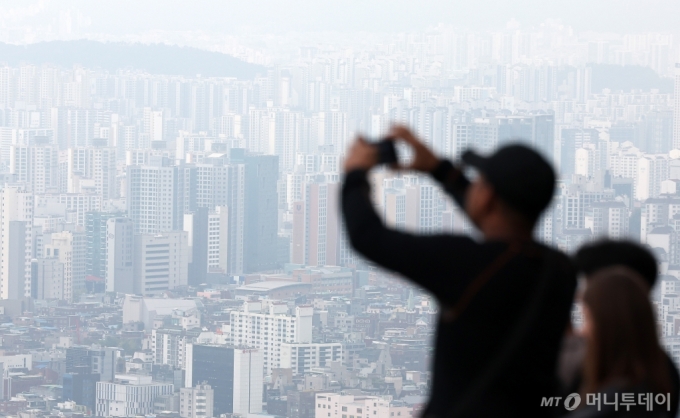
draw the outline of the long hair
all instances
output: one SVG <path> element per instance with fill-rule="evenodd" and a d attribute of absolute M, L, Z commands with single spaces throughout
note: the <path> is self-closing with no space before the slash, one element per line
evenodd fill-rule
<path fill-rule="evenodd" d="M 648 297 L 648 290 L 643 279 L 635 274 L 607 273 L 595 275 L 589 282 L 583 296 L 583 302 L 589 313 L 592 324 L 591 333 L 587 341 L 584 375 L 584 394 L 597 392 L 612 384 L 621 384 L 627 387 L 642 385 L 647 389 L 659 393 L 666 393 L 671 391 L 670 375 L 666 357 L 659 343 L 654 312 Z"/>

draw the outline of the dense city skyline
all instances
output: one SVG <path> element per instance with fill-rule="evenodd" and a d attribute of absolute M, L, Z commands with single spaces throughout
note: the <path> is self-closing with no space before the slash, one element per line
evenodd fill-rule
<path fill-rule="evenodd" d="M 57 41 L 74 55 L 55 65 L 53 56 L 0 57 L 0 369 L 0 412 L 13 416 L 33 408 L 36 415 L 197 417 L 218 416 L 320 418 L 415 417 L 425 404 L 431 383 L 431 343 L 439 310 L 432 295 L 360 259 L 349 246 L 338 209 L 344 153 L 357 132 L 378 140 L 394 122 L 411 126 L 440 156 L 456 161 L 468 147 L 485 153 L 517 140 L 534 147 L 559 170 L 559 183 L 551 206 L 538 223 L 536 239 L 568 253 L 598 238 L 630 239 L 647 246 L 660 262 L 659 284 L 652 295 L 665 347 L 676 362 L 680 361 L 680 68 L 680 36 L 669 24 L 680 9 L 674 2 L 648 2 L 639 24 L 637 2 L 591 2 L 551 8 L 526 1 L 511 13 L 501 2 L 484 2 L 435 14 L 446 2 L 432 1 L 432 9 L 403 1 L 372 26 L 369 18 L 391 8 L 386 2 L 313 5 L 305 1 L 299 11 L 272 3 L 154 2 L 117 3 L 117 9 L 76 0 L 60 3 L 43 0 L 20 5 L 0 0 L 0 42 L 18 45 Z M 465 215 L 428 177 L 378 168 L 371 177 L 373 203 L 388 226 L 417 233 L 455 232 L 478 235 Z M 168 58 L 168 50 L 180 59 L 202 57 L 206 71 L 197 66 L 143 67 Z M 202 55 L 200 50 L 163 49 L 152 44 L 182 45 L 229 56 Z M 100 54 L 85 66 L 80 44 Z M 105 49 L 98 42 L 78 43 L 82 39 L 117 42 L 116 49 Z M 127 48 L 125 42 L 149 44 L 149 48 Z M 249 64 L 236 70 L 230 56 Z M 145 58 L 123 56 L 131 51 L 148 54 Z M 579 327 L 582 315 L 575 309 L 573 322 Z M 220 14 L 231 6 L 234 13 L 223 20 Z M 143 21 L 157 11 L 157 20 Z"/>

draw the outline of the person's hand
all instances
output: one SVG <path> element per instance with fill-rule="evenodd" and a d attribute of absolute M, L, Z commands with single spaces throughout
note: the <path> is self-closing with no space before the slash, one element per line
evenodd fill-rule
<path fill-rule="evenodd" d="M 434 170 L 440 162 L 439 158 L 420 140 L 412 133 L 410 129 L 402 125 L 393 125 L 387 135 L 394 140 L 400 139 L 409 144 L 413 150 L 414 154 L 412 162 L 410 164 L 403 166 L 399 166 L 400 169 L 405 169 L 418 171 L 428 173 Z"/>
<path fill-rule="evenodd" d="M 376 147 L 365 140 L 361 137 L 357 137 L 357 138 L 349 149 L 344 162 L 344 171 L 347 173 L 356 170 L 369 170 L 378 164 L 378 152 Z"/>

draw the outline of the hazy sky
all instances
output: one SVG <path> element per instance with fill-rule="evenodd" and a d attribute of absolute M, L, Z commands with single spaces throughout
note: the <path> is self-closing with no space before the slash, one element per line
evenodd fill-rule
<path fill-rule="evenodd" d="M 509 19 L 514 18 L 526 26 L 538 24 L 548 18 L 557 18 L 579 30 L 612 31 L 623 33 L 656 30 L 678 32 L 680 0 L 579 0 L 560 1 L 548 0 L 361 0 L 98 0 L 0 0 L 0 23 L 37 25 L 52 20 L 62 10 L 81 11 L 87 32 L 126 35 L 152 30 L 202 30 L 230 33 L 244 29 L 260 32 L 340 30 L 393 31 L 420 29 L 432 24 L 447 23 L 482 30 L 502 28 Z"/>

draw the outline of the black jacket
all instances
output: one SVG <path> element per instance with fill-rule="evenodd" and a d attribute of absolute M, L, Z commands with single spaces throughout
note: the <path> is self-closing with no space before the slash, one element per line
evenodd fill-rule
<path fill-rule="evenodd" d="M 510 244 L 506 242 L 477 242 L 466 236 L 450 235 L 415 235 L 386 228 L 369 201 L 369 187 L 366 171 L 353 171 L 346 175 L 342 193 L 342 211 L 351 245 L 367 259 L 389 270 L 399 273 L 432 293 L 438 300 L 442 312 L 455 305 L 471 281 L 507 251 Z M 440 317 L 437 329 L 431 397 L 424 416 L 444 417 L 450 415 L 451 409 L 470 394 L 465 391 L 485 370 L 485 366 L 498 353 L 512 328 L 522 313 L 540 277 L 541 258 L 524 251 L 509 259 L 472 299 L 465 310 L 453 321 Z M 553 413 L 547 408 L 540 408 L 542 398 L 557 394 L 555 373 L 557 355 L 564 330 L 569 320 L 576 280 L 574 270 L 567 256 L 531 242 L 531 247 L 553 252 L 563 274 L 551 277 L 550 303 L 543 308 L 529 339 L 512 361 L 506 373 L 496 379 L 469 416 L 480 417 L 502 416 L 507 417 L 548 416 Z M 444 162 L 435 171 L 435 177 L 457 201 L 461 202 L 468 183 L 449 162 Z"/>

